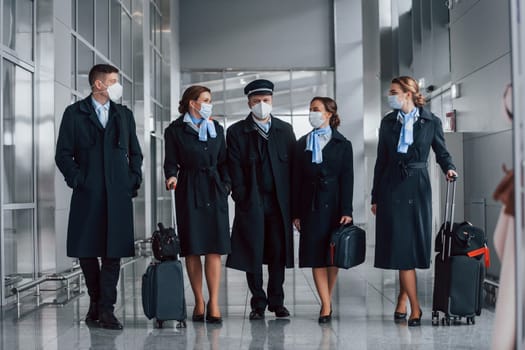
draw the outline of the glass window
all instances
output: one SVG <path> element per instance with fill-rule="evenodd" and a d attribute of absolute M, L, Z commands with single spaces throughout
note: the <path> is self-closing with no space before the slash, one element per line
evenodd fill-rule
<path fill-rule="evenodd" d="M 71 47 L 71 88 L 76 91 L 77 87 L 76 75 L 77 69 L 77 61 L 76 48 L 77 50 L 76 44 L 76 40 L 75 36 L 72 36 Z"/>
<path fill-rule="evenodd" d="M 76 16 L 77 18 L 76 2 L 78 1 L 74 0 L 71 0 L 71 12 L 72 10 L 71 17 L 71 25 L 72 29 L 76 31 L 77 29 L 77 23 Z"/>
<path fill-rule="evenodd" d="M 94 59 L 94 55 L 92 50 L 82 42 L 78 41 L 78 60 L 77 83 L 77 89 L 81 94 L 82 96 L 86 96 L 90 94 L 91 90 L 88 79 L 89 72 L 93 65 Z"/>
<path fill-rule="evenodd" d="M 4 251 L 5 255 L 3 258 L 6 279 L 5 283 L 9 285 L 9 282 L 18 283 L 33 279 L 34 267 L 34 261 L 32 252 L 34 251 L 33 234 L 33 209 L 20 209 L 18 210 L 5 210 L 3 214 L 4 236 Z"/>
<path fill-rule="evenodd" d="M 2 175 L 3 189 L 3 203 L 28 203 L 33 202 L 33 104 L 32 74 L 4 59 L 3 86 L 3 150 L 4 154 Z"/>
<path fill-rule="evenodd" d="M 116 0 L 112 0 L 111 4 L 110 19 L 111 24 L 110 43 L 110 58 L 114 65 L 120 68 L 121 64 L 121 7 L 120 3 Z"/>
<path fill-rule="evenodd" d="M 132 109 L 133 104 L 132 99 L 132 85 L 131 81 L 130 81 L 125 78 L 121 78 L 121 82 L 123 87 L 123 95 L 122 104 L 127 106 L 128 108 Z"/>
<path fill-rule="evenodd" d="M 122 12 L 122 69 L 128 76 L 132 76 L 132 54 L 131 33 L 132 29 L 131 26 L 131 18 L 123 10 Z"/>
<path fill-rule="evenodd" d="M 20 58 L 27 60 L 33 60 L 33 6 L 34 2 L 30 0 L 4 0 L 2 12 L 3 14 L 3 44 L 17 52 Z"/>
<path fill-rule="evenodd" d="M 156 45 L 160 52 L 162 48 L 161 45 L 161 23 L 162 19 L 160 15 L 156 10 L 155 12 L 155 37 L 155 47 Z"/>
<path fill-rule="evenodd" d="M 122 3 L 126 8 L 127 10 L 131 12 L 131 0 L 123 0 Z"/>
<path fill-rule="evenodd" d="M 82 0 L 77 2 L 77 14 L 78 26 L 77 30 L 79 34 L 91 44 L 93 44 L 94 34 L 94 0 Z"/>
<path fill-rule="evenodd" d="M 96 16 L 95 20 L 96 26 L 95 30 L 96 34 L 96 47 L 104 56 L 109 57 L 109 0 L 96 0 L 95 7 L 96 12 Z"/>

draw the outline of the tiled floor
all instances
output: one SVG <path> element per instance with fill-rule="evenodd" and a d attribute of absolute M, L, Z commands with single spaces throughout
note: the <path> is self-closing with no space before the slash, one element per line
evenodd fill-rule
<path fill-rule="evenodd" d="M 173 322 L 167 323 L 164 329 L 154 329 L 152 321 L 147 320 L 142 311 L 140 288 L 142 274 L 147 263 L 147 258 L 123 269 L 116 315 L 124 324 L 124 331 L 113 331 L 87 327 L 83 321 L 88 305 L 88 296 L 84 294 L 60 307 L 49 305 L 36 308 L 31 299 L 24 300 L 22 317 L 18 318 L 14 309 L 4 310 L 0 329 L 1 349 L 47 350 L 92 349 L 160 349 L 375 349 L 489 349 L 493 317 L 493 311 L 484 310 L 475 325 L 446 326 L 432 327 L 431 322 L 432 283 L 430 270 L 418 272 L 420 295 L 423 307 L 423 325 L 419 328 L 410 328 L 403 324 L 394 324 L 393 317 L 396 281 L 394 272 L 378 270 L 372 267 L 372 257 L 368 257 L 365 264 L 347 271 L 341 269 L 333 303 L 335 317 L 329 325 L 320 326 L 317 321 L 320 306 L 311 275 L 310 269 L 287 270 L 285 286 L 285 303 L 293 315 L 288 319 L 276 319 L 273 314 L 267 311 L 265 321 L 249 321 L 249 296 L 243 272 L 228 269 L 223 271 L 223 280 L 220 298 L 224 322 L 222 326 L 217 326 L 188 322 L 186 329 L 178 329 Z M 188 304 L 188 314 L 192 313 L 193 299 L 191 291 L 186 282 L 186 293 Z"/>

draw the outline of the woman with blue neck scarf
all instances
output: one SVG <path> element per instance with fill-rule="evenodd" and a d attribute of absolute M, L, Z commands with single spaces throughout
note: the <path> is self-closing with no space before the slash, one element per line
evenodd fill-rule
<path fill-rule="evenodd" d="M 221 272 L 221 255 L 230 253 L 229 221 L 227 197 L 231 187 L 231 181 L 227 169 L 227 158 L 223 126 L 211 119 L 212 107 L 210 90 L 203 86 L 191 86 L 185 90 L 179 105 L 180 117 L 171 123 L 165 131 L 165 155 L 164 168 L 167 189 L 175 188 L 177 225 L 181 248 L 181 255 L 185 257 L 189 279 L 195 298 L 195 306 L 192 317 L 193 322 L 222 323 L 218 302 L 219 285 Z M 209 299 L 205 316 L 205 303 L 202 292 L 202 255 L 206 256 L 204 270 L 209 292 Z"/>
<path fill-rule="evenodd" d="M 434 151 L 437 162 L 449 181 L 457 176 L 452 158 L 446 148 L 442 124 L 439 118 L 423 108 L 426 100 L 419 91 L 418 83 L 411 77 L 403 76 L 392 79 L 387 102 L 394 111 L 387 114 L 381 122 L 372 193 L 372 212 L 376 217 L 376 230 L 375 267 L 399 270 L 400 289 L 394 314 L 394 321 L 405 321 L 407 316 L 407 298 L 410 304 L 410 315 L 407 326 L 420 326 L 422 313 L 417 294 L 416 273 L 415 269 L 428 269 L 430 264 L 432 231 L 431 187 L 427 168 L 430 149 Z"/>
<path fill-rule="evenodd" d="M 318 323 L 327 323 L 331 321 L 332 311 L 331 297 L 337 278 L 338 268 L 329 263 L 328 250 L 331 233 L 341 225 L 352 223 L 353 175 L 353 158 L 352 143 L 336 130 L 340 123 L 336 102 L 328 97 L 314 97 L 311 102 L 309 120 L 313 130 L 298 140 L 294 158 L 293 181 L 293 206 L 292 210 L 294 226 L 300 231 L 299 262 L 300 267 L 311 267 L 316 287 L 321 300 L 321 308 Z"/>

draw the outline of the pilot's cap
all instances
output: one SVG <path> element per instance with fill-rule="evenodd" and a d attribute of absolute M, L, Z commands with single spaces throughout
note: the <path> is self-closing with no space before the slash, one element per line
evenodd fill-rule
<path fill-rule="evenodd" d="M 244 89 L 244 94 L 248 97 L 252 96 L 253 95 L 273 95 L 273 91 L 274 85 L 271 81 L 263 79 L 258 79 L 253 81 L 246 85 Z"/>

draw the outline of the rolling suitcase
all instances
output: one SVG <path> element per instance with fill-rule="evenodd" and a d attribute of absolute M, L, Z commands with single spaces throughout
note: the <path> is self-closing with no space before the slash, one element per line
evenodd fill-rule
<path fill-rule="evenodd" d="M 177 328 L 182 328 L 186 327 L 186 305 L 184 293 L 184 288 L 182 264 L 178 259 L 157 262 L 153 261 L 148 267 L 142 278 L 142 302 L 145 315 L 150 319 L 155 318 L 157 327 L 161 329 L 165 320 L 178 320 Z M 173 230 L 176 230 L 175 205 L 174 190 L 171 190 L 172 216 Z"/>
<path fill-rule="evenodd" d="M 451 321 L 455 324 L 461 323 L 461 318 L 465 317 L 468 324 L 475 324 L 475 316 L 480 316 L 483 299 L 483 283 L 485 276 L 485 264 L 488 259 L 488 251 L 482 230 L 478 229 L 468 230 L 460 224 L 454 224 L 455 196 L 456 184 L 455 180 L 447 183 L 447 190 L 444 222 L 436 240 L 436 247 L 439 251 L 435 259 L 435 274 L 433 295 L 432 324 L 439 325 L 439 312 L 443 312 L 444 316 L 441 320 L 442 325 L 450 325 Z M 478 249 L 479 242 L 484 246 Z"/>

